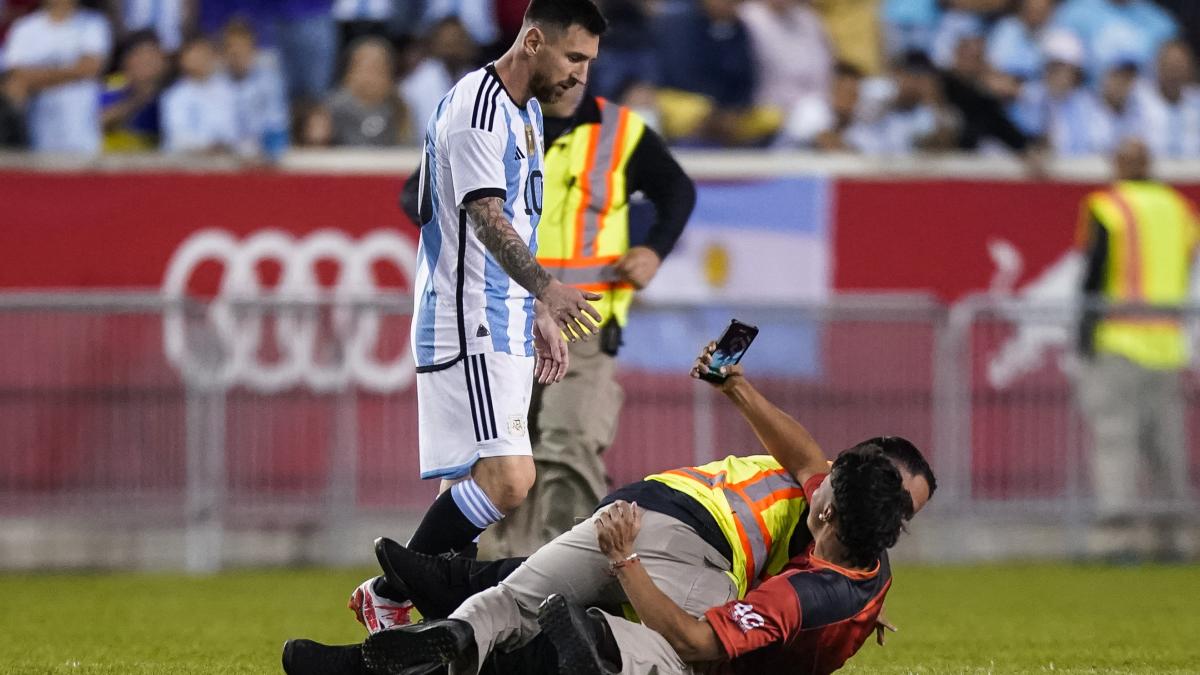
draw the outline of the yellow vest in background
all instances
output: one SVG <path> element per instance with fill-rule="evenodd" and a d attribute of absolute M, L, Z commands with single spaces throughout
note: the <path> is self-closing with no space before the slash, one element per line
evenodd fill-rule
<path fill-rule="evenodd" d="M 739 597 L 743 597 L 757 579 L 777 574 L 789 560 L 789 542 L 807 509 L 807 502 L 802 489 L 793 476 L 769 455 L 750 456 L 731 456 L 696 467 L 678 469 L 648 476 L 646 480 L 658 481 L 697 500 L 711 514 L 730 545 L 733 557 L 730 575 L 738 589 Z"/>
<path fill-rule="evenodd" d="M 548 271 L 565 284 L 601 294 L 603 298 L 593 303 L 605 322 L 612 316 L 624 326 L 634 291 L 633 287 L 616 279 L 610 268 L 629 248 L 629 209 L 625 169 L 645 129 L 645 122 L 632 110 L 597 97 L 601 121 L 576 126 L 558 138 L 546 149 L 544 176 L 545 183 L 543 208 L 537 234 L 537 259 Z"/>
<path fill-rule="evenodd" d="M 1102 288 L 1103 299 L 1115 303 L 1138 303 L 1154 306 L 1172 307 L 1185 303 L 1189 294 L 1191 261 L 1198 239 L 1197 222 L 1189 204 L 1178 192 L 1164 184 L 1147 181 L 1122 181 L 1110 189 L 1090 194 L 1086 202 L 1088 210 L 1107 232 L 1108 253 Z M 1097 324 L 1095 339 L 1096 352 L 1120 355 L 1147 368 L 1169 370 L 1184 367 L 1188 359 L 1186 340 L 1178 317 L 1148 314 L 1140 316 L 1135 313 L 1123 316 L 1119 312 Z"/>

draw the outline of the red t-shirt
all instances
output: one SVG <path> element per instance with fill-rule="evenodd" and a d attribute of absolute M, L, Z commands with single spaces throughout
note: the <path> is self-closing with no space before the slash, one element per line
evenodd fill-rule
<path fill-rule="evenodd" d="M 718 672 L 742 675 L 762 675 L 766 673 L 822 674 L 836 671 L 858 650 L 871 634 L 891 581 L 890 567 L 885 553 L 870 572 L 845 569 L 814 556 L 811 543 L 805 553 L 792 559 L 782 572 L 764 582 L 741 599 L 711 609 L 705 614 L 729 659 L 718 668 Z M 804 483 L 805 494 L 808 499 L 828 474 L 821 474 Z"/>

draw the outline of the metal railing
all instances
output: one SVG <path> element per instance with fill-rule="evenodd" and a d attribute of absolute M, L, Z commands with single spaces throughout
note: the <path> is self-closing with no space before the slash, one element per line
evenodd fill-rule
<path fill-rule="evenodd" d="M 49 522 L 66 517 L 133 530 L 166 527 L 185 531 L 185 568 L 198 572 L 220 567 L 225 536 L 232 530 L 276 529 L 336 533 L 366 514 L 421 512 L 436 488 L 418 479 L 415 393 L 407 344 L 411 303 L 407 297 L 385 296 L 202 302 L 159 295 L 0 293 L 0 515 Z M 1071 303 L 974 297 L 949 307 L 919 297 L 835 297 L 813 304 L 752 307 L 637 307 L 631 319 L 620 378 L 627 395 L 616 439 L 605 457 L 616 485 L 662 469 L 760 449 L 749 428 L 707 385 L 690 380 L 681 364 L 733 314 L 765 328 L 746 365 L 764 394 L 798 416 L 830 452 L 873 435 L 906 435 L 926 451 L 942 483 L 932 509 L 954 514 L 1006 514 L 1059 521 L 1070 532 L 1089 519 L 1088 438 L 1075 404 L 1071 339 L 1076 309 Z M 1197 400 L 1196 379 L 1186 376 L 1187 402 Z M 322 559 L 340 560 L 335 536 Z M 1191 503 L 1164 506 L 1187 511 Z M 1193 467 L 1197 444 L 1190 442 Z"/>

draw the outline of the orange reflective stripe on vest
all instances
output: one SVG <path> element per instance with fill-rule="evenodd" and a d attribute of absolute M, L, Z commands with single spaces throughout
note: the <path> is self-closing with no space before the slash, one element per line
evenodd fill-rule
<path fill-rule="evenodd" d="M 1187 300 L 1192 255 L 1197 239 L 1195 216 L 1186 200 L 1169 186 L 1151 181 L 1121 181 L 1109 189 L 1094 193 L 1088 197 L 1086 210 L 1106 232 L 1108 244 L 1108 257 L 1103 273 L 1102 293 L 1105 300 L 1118 305 L 1127 303 L 1140 306 L 1131 311 L 1112 310 L 1096 325 L 1095 342 L 1097 352 L 1119 355 L 1151 369 L 1178 369 L 1186 363 L 1188 356 L 1187 342 L 1178 317 L 1171 313 Z M 1162 308 L 1161 312 L 1147 313 L 1143 307 Z"/>
<path fill-rule="evenodd" d="M 763 471 L 736 483 L 727 483 L 725 472 L 710 474 L 692 467 L 673 470 L 664 473 L 683 476 L 722 491 L 734 515 L 741 548 L 746 560 L 747 577 L 757 578 L 766 565 L 768 554 L 774 542 L 772 534 L 763 517 L 763 511 L 780 501 L 804 496 L 803 491 L 785 469 Z"/>
<path fill-rule="evenodd" d="M 1145 293 L 1141 270 L 1141 247 L 1138 235 L 1138 220 L 1130 205 L 1121 195 L 1119 190 L 1109 190 L 1108 195 L 1118 209 L 1124 221 L 1124 249 L 1126 257 L 1123 265 L 1125 273 L 1121 276 L 1125 297 L 1130 300 L 1141 301 L 1145 299 Z"/>
<path fill-rule="evenodd" d="M 578 125 L 557 139 L 547 148 L 545 166 L 546 193 L 545 204 L 538 230 L 538 261 L 562 283 L 601 293 L 603 298 L 593 303 L 605 322 L 611 317 L 624 325 L 633 294 L 632 286 L 616 278 L 612 266 L 628 249 L 628 198 L 625 172 L 627 165 L 645 130 L 644 121 L 627 108 L 597 98 L 592 100 L 599 112 L 599 120 Z"/>

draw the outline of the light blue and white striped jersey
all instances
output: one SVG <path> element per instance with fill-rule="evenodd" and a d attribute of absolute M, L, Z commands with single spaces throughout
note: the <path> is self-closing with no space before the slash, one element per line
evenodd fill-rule
<path fill-rule="evenodd" d="M 542 209 L 543 123 L 540 106 L 534 98 L 521 108 L 511 98 L 491 65 L 466 75 L 442 99 L 426 127 L 420 189 L 421 232 L 415 285 L 415 308 L 411 342 L 419 372 L 445 368 L 468 355 L 497 352 L 533 357 L 534 296 L 509 277 L 474 234 L 463 204 L 485 196 L 504 199 L 504 214 L 521 238 L 536 252 L 536 230 Z"/>
<path fill-rule="evenodd" d="M 1108 154 L 1124 139 L 1134 134 L 1138 125 L 1136 106 L 1131 105 L 1120 115 L 1104 104 L 1100 97 L 1088 88 L 1081 86 L 1064 95 L 1053 96 L 1042 81 L 1034 81 L 1024 85 L 1018 98 L 1010 108 L 1010 115 L 1021 129 L 1030 136 L 1044 136 L 1057 156 L 1072 157 Z"/>
<path fill-rule="evenodd" d="M 1133 94 L 1140 114 L 1141 134 L 1149 146 L 1154 157 L 1168 159 L 1200 159 L 1200 85 L 1186 85 L 1179 100 L 1173 103 L 1166 99 L 1153 82 L 1141 82 Z"/>
<path fill-rule="evenodd" d="M 244 77 L 239 79 L 230 72 L 228 79 L 234 92 L 238 153 L 245 156 L 262 154 L 273 159 L 286 148 L 289 125 L 289 112 L 283 77 L 275 60 L 266 54 L 260 54 L 254 66 Z"/>

